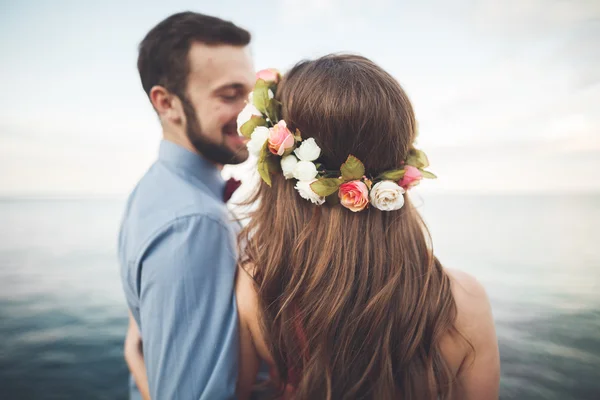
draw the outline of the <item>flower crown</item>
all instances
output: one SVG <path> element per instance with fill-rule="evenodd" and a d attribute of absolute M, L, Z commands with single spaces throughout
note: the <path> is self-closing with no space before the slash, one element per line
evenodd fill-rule
<path fill-rule="evenodd" d="M 289 130 L 285 121 L 280 119 L 281 104 L 274 97 L 281 75 L 275 68 L 258 71 L 256 84 L 247 104 L 237 119 L 239 133 L 249 139 L 247 145 L 249 152 L 258 157 L 258 172 L 265 183 L 271 187 L 271 173 L 282 172 L 285 178 L 298 180 L 295 186 L 301 197 L 321 206 L 326 201 L 331 204 L 341 203 L 345 207 L 354 212 L 360 212 L 370 205 L 382 211 L 391 211 L 400 209 L 404 204 L 404 192 L 419 183 L 422 178 L 437 178 L 433 173 L 423 170 L 430 165 L 425 153 L 414 148 L 410 150 L 407 158 L 402 164 L 402 168 L 386 171 L 374 177 L 367 177 L 363 163 L 353 155 L 349 155 L 338 171 L 326 170 L 317 161 L 321 154 L 321 149 L 313 138 L 302 139 L 299 129 L 293 133 Z"/>

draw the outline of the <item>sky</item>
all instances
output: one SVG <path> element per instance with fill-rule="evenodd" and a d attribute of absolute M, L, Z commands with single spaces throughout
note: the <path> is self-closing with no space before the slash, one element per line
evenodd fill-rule
<path fill-rule="evenodd" d="M 162 130 L 142 88 L 136 71 L 137 45 L 153 26 L 174 12 L 190 10 L 223 17 L 249 30 L 253 36 L 252 49 L 256 69 L 274 67 L 284 71 L 300 60 L 335 52 L 349 52 L 363 55 L 377 62 L 400 82 L 414 103 L 420 130 L 417 146 L 430 155 L 430 168 L 440 179 L 422 184 L 422 191 L 469 193 L 543 192 L 547 193 L 600 192 L 600 0 L 462 0 L 396 1 L 390 0 L 174 1 L 0 1 L 0 71 L 3 93 L 0 97 L 0 196 L 126 196 L 156 157 Z M 247 179 L 254 159 L 243 166 L 225 170 L 225 174 Z"/>

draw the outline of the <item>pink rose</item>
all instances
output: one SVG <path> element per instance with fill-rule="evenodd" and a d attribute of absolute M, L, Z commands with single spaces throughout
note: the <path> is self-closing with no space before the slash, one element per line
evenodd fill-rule
<path fill-rule="evenodd" d="M 354 212 L 359 212 L 366 208 L 369 202 L 369 191 L 366 185 L 362 181 L 356 180 L 344 183 L 340 186 L 338 194 L 342 205 Z"/>
<path fill-rule="evenodd" d="M 286 150 L 290 149 L 294 147 L 295 141 L 294 137 L 288 129 L 284 120 L 281 120 L 273 127 L 269 129 L 268 147 L 271 152 L 276 155 L 283 156 Z"/>
<path fill-rule="evenodd" d="M 256 77 L 257 79 L 261 79 L 267 82 L 271 82 L 278 83 L 280 79 L 280 72 L 275 69 L 272 68 L 268 69 L 264 69 L 256 73 Z"/>
<path fill-rule="evenodd" d="M 398 184 L 403 188 L 407 190 L 412 187 L 418 185 L 422 177 L 422 173 L 416 167 L 408 165 L 404 167 L 405 171 L 404 177 L 400 180 Z"/>

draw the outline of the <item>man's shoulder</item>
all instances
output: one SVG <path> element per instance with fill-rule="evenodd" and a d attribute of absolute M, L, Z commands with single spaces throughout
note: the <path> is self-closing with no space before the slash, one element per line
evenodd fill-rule
<path fill-rule="evenodd" d="M 174 219 L 184 217 L 188 215 L 205 215 L 220 220 L 224 218 L 224 223 L 227 219 L 226 207 L 223 202 L 216 199 L 202 183 L 194 183 L 159 163 L 155 163 L 142 178 L 131 197 L 135 197 L 134 203 L 139 207 L 144 209 L 145 213 L 158 216 L 164 213 L 167 219 Z"/>
<path fill-rule="evenodd" d="M 126 212 L 121 229 L 123 235 L 127 237 L 129 244 L 129 250 L 134 253 L 138 253 L 143 250 L 143 246 L 163 231 L 176 224 L 189 223 L 197 223 L 201 221 L 212 221 L 229 230 L 230 216 L 224 203 L 217 200 L 202 185 L 195 185 L 158 164 L 154 164 L 142 178 L 130 196 Z"/>

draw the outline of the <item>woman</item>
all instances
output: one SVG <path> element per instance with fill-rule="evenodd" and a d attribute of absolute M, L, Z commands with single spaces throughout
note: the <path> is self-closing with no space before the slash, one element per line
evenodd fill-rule
<path fill-rule="evenodd" d="M 252 100 L 239 121 L 240 131 L 251 139 L 247 147 L 259 157 L 258 169 L 263 181 L 250 203 L 258 203 L 240 237 L 242 259 L 236 287 L 242 346 L 238 393 L 240 400 L 249 397 L 261 358 L 271 366 L 273 379 L 282 397 L 300 399 L 489 399 L 498 398 L 499 374 L 499 354 L 490 307 L 484 288 L 472 277 L 462 272 L 445 269 L 433 255 L 424 223 L 405 193 L 423 177 L 435 177 L 424 169 L 429 165 L 425 155 L 413 147 L 418 130 L 411 103 L 399 84 L 388 74 L 366 58 L 350 55 L 333 55 L 297 64 L 281 80 L 274 70 L 260 71 Z"/>

